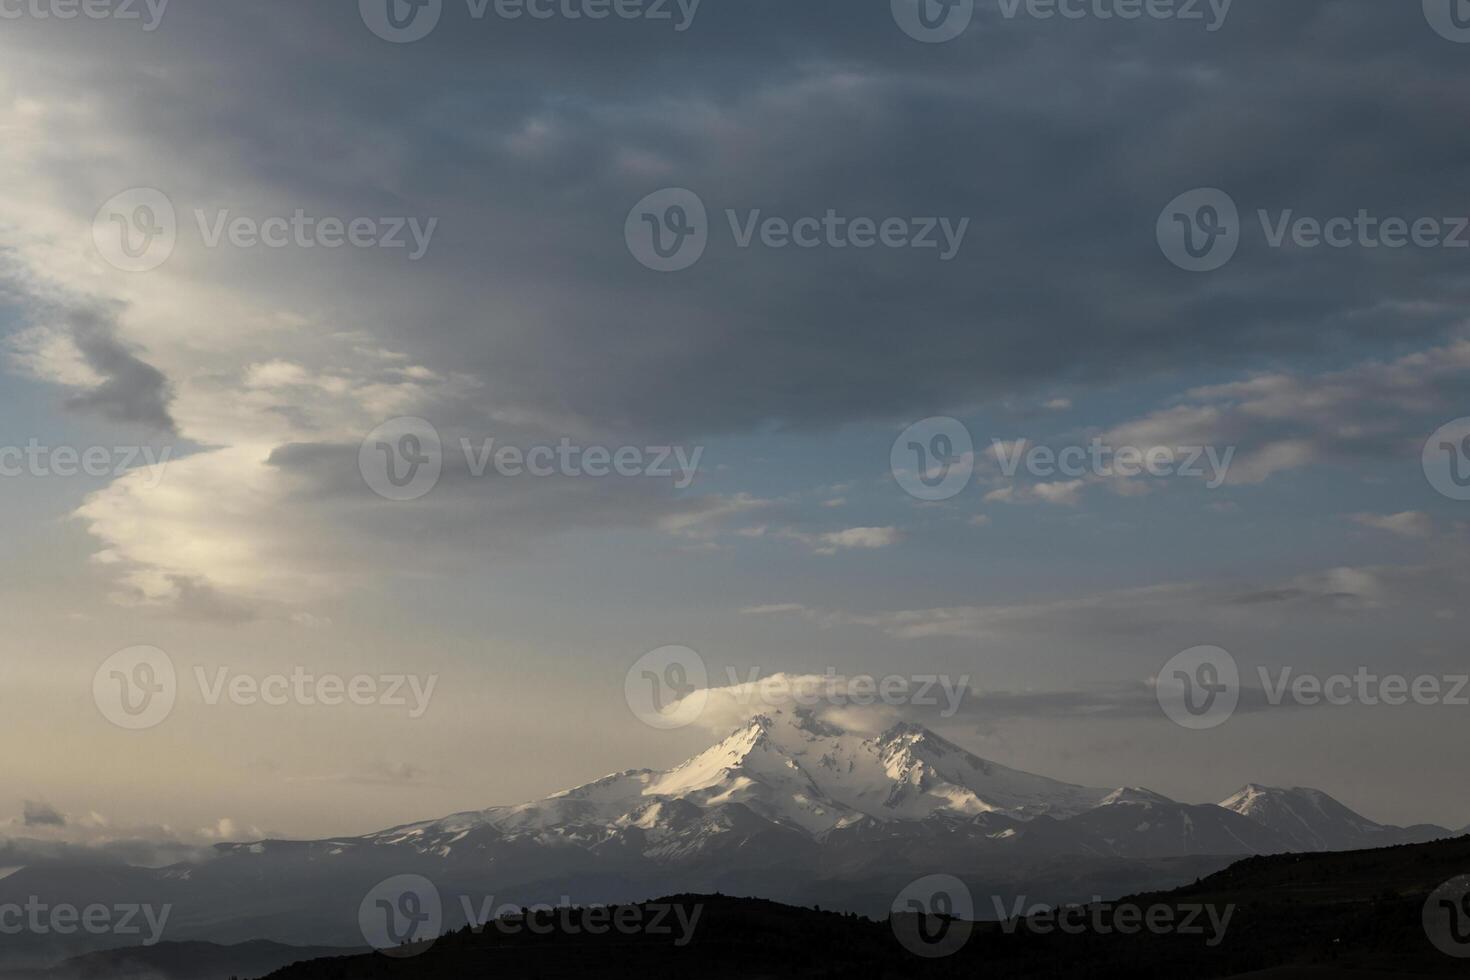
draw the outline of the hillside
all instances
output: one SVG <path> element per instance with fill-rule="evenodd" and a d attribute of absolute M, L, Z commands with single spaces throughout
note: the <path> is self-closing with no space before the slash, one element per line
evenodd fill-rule
<path fill-rule="evenodd" d="M 377 954 L 300 963 L 271 975 L 271 980 L 366 980 L 485 976 L 545 978 L 687 976 L 718 978 L 921 977 L 1236 977 L 1465 976 L 1467 962 L 1442 953 L 1431 943 L 1420 916 L 1433 890 L 1470 870 L 1470 837 L 1359 852 L 1248 858 L 1187 888 L 1126 899 L 1112 905 L 1164 906 L 1182 915 L 1193 905 L 1235 906 L 1217 945 L 1209 945 L 1209 935 L 1105 933 L 1090 927 L 1081 934 L 1039 933 L 1022 924 L 982 923 L 954 955 L 929 959 L 913 955 L 896 939 L 894 923 L 732 897 L 683 895 L 627 910 L 629 916 L 645 915 L 653 906 L 675 904 L 701 911 L 686 945 L 677 945 L 675 935 L 588 935 L 585 909 L 567 912 L 563 921 L 546 920 L 546 935 L 509 934 L 493 926 L 477 934 L 467 929 L 442 938 L 420 954 L 400 959 Z M 1097 923 L 1118 925 L 1114 912 L 1099 912 Z M 975 904 L 982 916 L 991 903 L 975 895 Z"/>

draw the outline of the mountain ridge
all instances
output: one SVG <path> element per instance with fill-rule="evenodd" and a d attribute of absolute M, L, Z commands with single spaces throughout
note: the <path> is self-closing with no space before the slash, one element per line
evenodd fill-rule
<path fill-rule="evenodd" d="M 1084 787 L 1017 770 L 983 758 L 917 724 L 902 722 L 874 735 L 844 731 L 806 711 L 760 713 L 704 751 L 667 770 L 626 769 L 537 800 L 400 825 L 364 836 L 313 843 L 403 845 L 443 856 L 488 840 L 549 840 L 606 846 L 640 836 L 651 854 L 675 859 L 686 851 L 658 844 L 699 831 L 775 828 L 799 833 L 818 843 L 888 824 L 993 828 L 993 841 L 1020 836 L 1020 827 L 1042 817 L 1106 832 L 1104 850 L 1130 856 L 1161 856 L 1186 853 L 1264 853 L 1353 849 L 1451 836 L 1450 830 L 1427 824 L 1403 828 L 1371 822 L 1319 789 L 1279 789 L 1251 783 L 1218 804 L 1183 804 L 1153 790 L 1130 786 L 1108 789 Z M 269 846 L 277 841 L 216 845 L 225 852 Z M 1151 835 L 1154 846 L 1126 838 Z M 1159 826 L 1177 824 L 1167 840 Z"/>
<path fill-rule="evenodd" d="M 1451 836 L 1439 827 L 1400 828 L 1374 824 L 1317 790 L 1271 790 L 1253 783 L 1221 805 L 1181 803 L 1141 787 L 1090 788 L 1015 770 L 980 757 L 917 725 L 901 725 L 878 732 L 846 732 L 811 716 L 773 713 L 752 719 L 703 752 L 668 770 L 628 769 L 532 802 L 462 812 L 358 836 L 217 844 L 210 858 L 159 869 L 34 865 L 0 880 L 0 903 L 41 896 L 49 903 L 146 902 L 173 907 L 168 938 L 228 943 L 257 938 L 292 944 L 349 946 L 362 942 L 357 903 L 382 882 L 407 874 L 429 880 L 445 897 L 446 926 L 463 924 L 462 900 L 487 897 L 518 902 L 625 903 L 680 891 L 741 893 L 868 914 L 882 911 L 909 882 L 938 871 L 959 875 L 990 894 L 1061 903 L 1182 885 L 1242 857 L 1321 849 L 1346 839 L 1350 846 L 1378 846 Z M 10 953 L 31 965 L 88 950 L 84 936 L 74 943 L 12 945 Z"/>
<path fill-rule="evenodd" d="M 333 856 L 353 847 L 402 847 L 447 859 L 459 851 L 506 846 L 572 846 L 603 852 L 637 852 L 657 864 L 695 861 L 704 849 L 742 845 L 749 836 L 780 837 L 793 847 L 865 839 L 951 835 L 996 849 L 1048 840 L 1051 851 L 1148 858 L 1200 854 L 1248 854 L 1358 849 L 1450 837 L 1451 830 L 1427 824 L 1405 828 L 1371 822 L 1319 789 L 1281 789 L 1250 783 L 1218 804 L 1183 804 L 1153 790 L 1128 786 L 1110 789 L 1080 786 L 1013 769 L 979 756 L 919 725 L 904 722 L 874 734 L 845 731 L 800 708 L 756 715 L 706 750 L 669 769 L 626 769 L 534 801 L 462 812 L 364 835 L 311 842 L 264 841 L 215 845 L 220 852 L 236 854 L 275 847 L 313 846 Z"/>

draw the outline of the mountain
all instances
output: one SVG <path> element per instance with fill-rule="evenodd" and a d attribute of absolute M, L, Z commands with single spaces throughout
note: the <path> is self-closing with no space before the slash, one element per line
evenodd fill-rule
<path fill-rule="evenodd" d="M 1172 978 L 1176 977 L 1367 978 L 1423 976 L 1464 977 L 1464 962 L 1438 950 L 1422 919 L 1431 892 L 1470 866 L 1470 842 L 1464 839 L 1359 852 L 1248 858 L 1182 889 L 1128 897 L 1112 904 L 1168 912 L 1167 921 L 1198 921 L 1200 931 L 1121 928 L 1123 914 L 1103 906 L 1090 906 L 1088 920 L 1105 925 L 1079 934 L 1031 926 L 1021 920 L 967 926 L 930 917 L 931 940 L 959 936 L 947 955 L 926 958 L 910 952 L 899 936 L 917 934 L 913 916 L 896 915 L 886 921 L 719 895 L 676 895 L 616 911 L 639 923 L 652 922 L 652 910 L 677 905 L 700 912 L 688 934 L 594 934 L 582 909 L 543 918 L 543 932 L 532 932 L 517 915 L 504 920 L 508 927 L 458 931 L 405 960 L 371 955 L 295 964 L 267 980 L 433 980 L 471 976 L 563 978 L 696 976 L 715 979 L 871 977 L 882 978 Z M 1218 914 L 1195 916 L 1202 907 Z"/>
<path fill-rule="evenodd" d="M 1129 800 L 1098 807 L 1075 818 L 1070 824 L 1103 840 L 1112 854 L 1127 857 L 1165 857 L 1192 854 L 1240 855 L 1282 853 L 1293 849 L 1289 840 L 1271 828 L 1244 816 L 1214 805 L 1187 805 L 1169 801 Z"/>
<path fill-rule="evenodd" d="M 296 945 L 361 945 L 359 903 L 383 880 L 411 873 L 428 879 L 441 896 L 446 928 L 462 927 L 485 902 L 614 904 L 677 892 L 724 892 L 880 916 L 909 881 L 941 871 L 959 877 L 980 895 L 1056 903 L 1172 887 L 1219 870 L 1240 856 L 1369 846 L 1449 835 L 1442 828 L 1393 828 L 1372 823 L 1316 791 L 1249 788 L 1220 805 L 1180 803 L 1143 787 L 1089 788 L 1023 772 L 981 758 L 918 725 L 900 725 L 878 733 L 844 731 L 802 710 L 757 716 L 704 752 L 669 770 L 629 769 L 531 803 L 470 811 L 368 834 L 311 841 L 271 840 L 217 845 L 212 858 L 162 868 L 37 864 L 0 879 L 0 903 L 137 904 L 171 907 L 165 941 L 243 942 L 256 939 Z M 106 936 L 7 936 L 0 966 L 44 966 L 106 945 Z"/>
<path fill-rule="evenodd" d="M 258 941 L 227 946 L 200 942 L 162 943 L 152 946 L 107 950 L 78 956 L 46 969 L 12 971 L 0 974 L 0 980 L 118 980 L 123 977 L 138 980 L 229 980 L 236 977 L 258 977 L 300 962 L 352 955 L 371 950 L 365 948 L 301 947 Z"/>
<path fill-rule="evenodd" d="M 1014 770 L 980 758 L 917 725 L 899 725 L 873 737 L 855 736 L 824 723 L 808 711 L 778 712 L 759 716 L 706 751 L 669 771 L 629 770 L 536 802 L 455 815 L 443 820 L 403 826 L 371 836 L 368 840 L 445 853 L 496 835 L 585 840 L 589 833 L 605 842 L 639 830 L 653 857 L 672 860 L 685 855 L 684 847 L 709 842 L 687 832 L 695 828 L 714 834 L 730 828 L 705 823 L 711 813 L 738 823 L 747 813 L 778 827 L 816 837 L 866 821 L 920 821 L 939 813 L 971 817 L 994 814 L 1024 819 L 1041 815 L 1074 816 L 1098 805 L 1110 795 L 1108 790 L 1085 788 Z"/>
<path fill-rule="evenodd" d="M 1275 832 L 1289 842 L 1291 851 L 1343 851 L 1428 841 L 1451 836 L 1450 831 L 1429 824 L 1403 828 L 1381 825 L 1363 817 L 1321 791 L 1303 788 L 1282 789 L 1249 784 L 1219 804 L 1221 808 L 1241 815 Z"/>

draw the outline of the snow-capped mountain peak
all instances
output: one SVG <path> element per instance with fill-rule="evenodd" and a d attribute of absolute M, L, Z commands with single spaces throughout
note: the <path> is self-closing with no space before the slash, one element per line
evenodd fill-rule
<path fill-rule="evenodd" d="M 1127 804 L 1162 805 L 1174 805 L 1175 801 L 1154 791 L 1140 787 L 1121 787 L 1108 794 L 1100 801 L 1099 805 Z"/>
<path fill-rule="evenodd" d="M 288 854 L 343 862 L 393 847 L 432 860 L 495 866 L 500 873 L 544 873 L 548 867 L 745 867 L 754 861 L 776 868 L 826 855 L 843 868 L 889 867 L 894 860 L 928 868 L 965 855 L 967 859 L 1082 854 L 1137 858 L 1343 850 L 1437 839 L 1451 833 L 1429 825 L 1404 828 L 1382 826 L 1358 815 L 1320 791 L 1248 785 L 1220 804 L 1182 804 L 1136 785 L 1109 790 L 1079 786 L 1009 768 L 975 755 L 919 725 L 901 724 L 880 732 L 845 730 L 801 708 L 756 715 L 709 748 L 671 769 L 627 769 L 536 801 L 463 813 L 354 838 L 219 846 L 237 859 Z"/>
<path fill-rule="evenodd" d="M 1356 813 L 1329 795 L 1317 789 L 1297 787 L 1286 789 L 1255 784 L 1248 784 L 1218 805 L 1236 812 L 1270 828 L 1285 837 L 1300 850 L 1341 850 L 1385 845 L 1420 839 L 1433 839 L 1441 828 L 1394 828 L 1379 824 Z"/>
<path fill-rule="evenodd" d="M 712 748 L 677 767 L 652 778 L 642 790 L 647 795 L 688 799 L 703 806 L 739 802 L 772 821 L 819 833 L 869 818 L 882 821 L 923 819 L 941 811 L 967 816 L 998 812 L 1016 816 L 1071 815 L 1097 805 L 1108 791 L 1084 788 L 1013 770 L 979 758 L 918 725 L 902 724 L 875 735 L 844 731 L 801 709 L 791 712 L 776 711 L 758 716 Z"/>

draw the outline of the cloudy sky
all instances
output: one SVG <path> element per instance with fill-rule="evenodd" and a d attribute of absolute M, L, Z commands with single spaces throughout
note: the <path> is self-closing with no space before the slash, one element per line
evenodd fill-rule
<path fill-rule="evenodd" d="M 1470 507 L 1423 465 L 1430 434 L 1470 413 L 1470 231 L 1466 231 L 1470 46 L 1439 5 L 1356 0 L 1179 5 L 1170 17 L 1100 17 L 1127 4 L 1072 4 L 1073 18 L 997 0 L 951 9 L 954 38 L 927 41 L 911 0 L 727 0 L 619 6 L 641 16 L 577 17 L 598 3 L 519 5 L 438 0 L 423 9 L 380 3 L 103 4 L 107 17 L 58 19 L 56 3 L 0 3 L 0 398 L 4 555 L 0 560 L 0 688 L 9 744 L 0 791 L 0 837 L 73 845 L 342 833 L 536 797 L 624 768 L 673 764 L 710 741 L 712 723 L 662 732 L 629 710 L 624 675 L 646 652 L 675 643 L 699 652 L 713 687 L 756 673 L 968 676 L 975 693 L 949 718 L 908 713 L 996 761 L 1089 785 L 1141 784 L 1185 801 L 1219 801 L 1246 782 L 1317 786 L 1380 821 L 1470 823 L 1470 794 L 1459 753 L 1470 705 L 1264 706 L 1251 697 L 1219 728 L 1184 732 L 1161 712 L 1148 683 L 1177 652 L 1208 643 L 1230 651 L 1251 688 L 1258 670 L 1450 677 L 1470 669 L 1463 645 Z M 438 679 L 427 705 L 246 703 L 209 686 L 293 674 Z M 93 682 L 110 656 L 142 645 L 166 652 L 177 674 L 177 704 L 160 724 L 128 731 L 99 710 Z M 482 465 L 493 447 L 678 448 L 665 475 L 512 474 Z M 1228 467 L 1159 475 L 1011 467 L 1028 450 L 1092 446 L 1212 450 Z M 951 417 L 973 441 L 956 493 L 916 493 L 906 428 Z M 388 500 L 372 460 L 423 448 L 404 416 L 432 425 L 438 481 Z M 659 272 L 650 231 L 696 247 Z M 95 452 L 90 473 L 41 447 Z"/>

